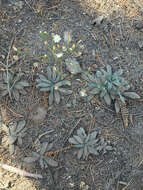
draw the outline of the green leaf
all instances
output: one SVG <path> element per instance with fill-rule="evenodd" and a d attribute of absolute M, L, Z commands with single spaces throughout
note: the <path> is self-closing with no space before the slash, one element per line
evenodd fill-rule
<path fill-rule="evenodd" d="M 29 83 L 25 81 L 21 81 L 16 84 L 23 87 L 28 87 L 29 85 Z"/>
<path fill-rule="evenodd" d="M 70 59 L 72 58 L 67 59 L 65 60 L 66 64 L 66 68 L 69 72 L 73 74 L 77 74 L 82 72 L 82 70 L 79 63 L 78 62 L 75 58 Z"/>
<path fill-rule="evenodd" d="M 52 90 L 49 95 L 49 105 L 52 105 L 54 100 L 54 96 L 53 98 L 54 95 Z"/>
<path fill-rule="evenodd" d="M 28 93 L 23 89 L 22 89 L 18 91 L 20 92 L 18 93 L 25 95 Z"/>
<path fill-rule="evenodd" d="M 49 87 L 45 88 L 42 88 L 39 90 L 45 92 L 48 91 L 46 92 L 50 91 L 51 88 Z"/>
<path fill-rule="evenodd" d="M 133 92 L 124 92 L 123 95 L 132 99 L 139 99 L 140 97 L 137 93 Z"/>
<path fill-rule="evenodd" d="M 72 90 L 67 89 L 63 88 L 58 88 L 59 91 L 65 95 L 69 95 L 72 94 Z"/>
<path fill-rule="evenodd" d="M 54 92 L 55 101 L 58 105 L 60 102 L 60 94 L 56 89 Z"/>
<path fill-rule="evenodd" d="M 15 147 L 12 143 L 10 146 L 9 144 L 9 149 L 10 155 L 14 154 L 15 150 Z"/>
<path fill-rule="evenodd" d="M 104 96 L 104 99 L 107 105 L 111 105 L 111 99 L 108 93 Z"/>
<path fill-rule="evenodd" d="M 90 136 L 90 140 L 93 140 L 97 137 L 98 133 L 99 132 L 95 131 L 91 133 Z"/>
<path fill-rule="evenodd" d="M 80 136 L 74 135 L 73 138 L 80 144 L 84 143 L 83 142 L 82 138 Z"/>
<path fill-rule="evenodd" d="M 43 142 L 45 143 L 42 143 L 40 154 L 43 155 L 46 151 L 48 144 L 48 142 Z"/>
<path fill-rule="evenodd" d="M 48 79 L 51 80 L 52 78 L 52 72 L 51 67 L 47 67 L 47 69 Z"/>
<path fill-rule="evenodd" d="M 123 96 L 119 93 L 119 96 L 123 104 L 124 103 L 125 105 L 125 100 Z"/>
<path fill-rule="evenodd" d="M 91 90 L 90 93 L 91 94 L 95 95 L 98 94 L 99 94 L 100 90 L 101 89 L 95 88 Z"/>
<path fill-rule="evenodd" d="M 17 84 L 15 84 L 14 88 L 18 90 L 23 89 L 23 85 L 22 87 L 18 82 Z"/>
<path fill-rule="evenodd" d="M 83 153 L 84 151 L 84 158 L 87 158 L 88 156 L 88 149 L 86 145 L 84 147 Z"/>
<path fill-rule="evenodd" d="M 78 149 L 77 156 L 79 160 L 82 156 L 83 154 L 83 148 L 79 150 Z"/>
<path fill-rule="evenodd" d="M 40 167 L 43 169 L 44 168 L 46 168 L 46 164 L 45 166 L 43 158 L 40 158 L 39 163 L 40 163 Z"/>
<path fill-rule="evenodd" d="M 19 101 L 20 95 L 19 96 L 19 91 L 15 89 L 12 91 L 12 95 L 13 94 L 15 100 L 18 101 Z"/>
<path fill-rule="evenodd" d="M 99 154 L 96 149 L 95 147 L 89 146 L 88 149 L 90 153 L 95 155 L 99 155 Z"/>
<path fill-rule="evenodd" d="M 94 97 L 94 95 L 91 95 L 87 96 L 87 101 L 91 101 Z"/>
<path fill-rule="evenodd" d="M 52 80 L 55 81 L 57 77 L 56 71 L 53 67 L 52 78 Z"/>
<path fill-rule="evenodd" d="M 27 163 L 31 163 L 37 161 L 39 159 L 36 157 L 26 157 L 22 160 Z"/>
<path fill-rule="evenodd" d="M 101 71 L 97 71 L 96 74 L 97 78 L 99 78 L 103 77 L 103 73 L 102 75 Z"/>
<path fill-rule="evenodd" d="M 68 142 L 69 140 L 69 143 L 74 144 L 79 144 L 79 142 L 74 138 L 69 138 Z"/>
<path fill-rule="evenodd" d="M 114 106 L 115 104 L 115 109 L 116 113 L 119 113 L 120 109 L 120 105 L 118 101 L 116 99 Z"/>
<path fill-rule="evenodd" d="M 57 162 L 54 160 L 48 157 L 46 159 L 45 157 L 45 162 L 46 160 L 47 164 L 53 167 L 57 167 L 58 166 L 58 162 Z"/>
<path fill-rule="evenodd" d="M 22 145 L 22 138 L 20 137 L 18 137 L 18 144 L 21 145 Z"/>
<path fill-rule="evenodd" d="M 51 85 L 47 83 L 38 83 L 40 84 L 36 85 L 37 89 L 39 87 L 49 87 Z"/>
<path fill-rule="evenodd" d="M 64 81 L 61 81 L 55 84 L 55 88 L 56 88 L 67 85 L 70 86 L 71 86 L 71 82 L 67 80 L 62 80 Z"/>
<path fill-rule="evenodd" d="M 77 131 L 78 137 L 79 135 L 82 139 L 83 141 L 87 136 L 84 129 L 83 128 L 79 128 Z"/>
<path fill-rule="evenodd" d="M 8 95 L 8 90 L 6 89 L 7 90 L 3 90 L 1 93 L 1 95 L 2 97 Z"/>
<path fill-rule="evenodd" d="M 7 144 L 11 145 L 14 144 L 17 139 L 17 137 L 15 136 L 8 136 Z"/>
<path fill-rule="evenodd" d="M 111 75 L 112 75 L 112 70 L 110 65 L 108 65 L 106 66 L 108 74 Z"/>
<path fill-rule="evenodd" d="M 103 98 L 107 92 L 107 90 L 103 89 L 105 90 L 102 90 L 100 94 L 100 98 Z"/>
<path fill-rule="evenodd" d="M 26 122 L 25 120 L 21 120 L 23 121 L 19 121 L 17 126 L 16 133 L 18 133 L 22 131 L 25 126 Z"/>
<path fill-rule="evenodd" d="M 113 150 L 113 147 L 108 145 L 106 146 L 106 150 L 111 151 L 109 150 Z"/>

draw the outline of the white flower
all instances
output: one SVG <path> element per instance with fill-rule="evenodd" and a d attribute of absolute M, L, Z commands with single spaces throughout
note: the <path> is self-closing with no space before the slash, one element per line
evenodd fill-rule
<path fill-rule="evenodd" d="M 80 96 L 85 97 L 87 96 L 86 90 L 84 89 L 83 88 L 80 92 Z"/>
<path fill-rule="evenodd" d="M 61 37 L 57 34 L 53 36 L 53 40 L 55 43 L 59 43 L 61 41 Z"/>
<path fill-rule="evenodd" d="M 63 55 L 62 51 L 61 53 L 56 54 L 56 56 L 57 58 L 61 58 Z"/>

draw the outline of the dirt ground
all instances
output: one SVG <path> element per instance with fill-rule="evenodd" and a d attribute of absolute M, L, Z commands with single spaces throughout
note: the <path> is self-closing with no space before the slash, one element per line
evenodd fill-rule
<path fill-rule="evenodd" d="M 8 123 L 12 121 L 17 121 L 22 118 L 26 119 L 27 134 L 23 139 L 23 143 L 20 147 L 16 147 L 16 154 L 10 155 L 8 147 L 3 145 L 3 139 L 6 134 L 0 130 L 0 163 L 6 164 L 17 168 L 21 168 L 27 172 L 41 174 L 44 178 L 38 179 L 24 177 L 0 168 L 0 189 L 3 190 L 72 190 L 143 190 L 143 1 L 141 0 L 33 0 L 25 0 L 21 1 L 17 0 L 0 0 L 0 69 L 1 75 L 5 70 L 4 64 L 7 64 L 7 57 L 10 65 L 9 69 L 18 72 L 23 72 L 30 85 L 27 89 L 27 95 L 21 95 L 18 102 L 10 100 L 9 97 L 1 98 L 0 103 L 2 122 Z M 85 47 L 82 55 L 79 59 L 82 68 L 85 70 L 95 71 L 100 68 L 104 68 L 108 63 L 115 70 L 122 68 L 124 72 L 124 77 L 130 82 L 132 90 L 140 94 L 141 100 L 127 100 L 127 108 L 129 112 L 129 126 L 125 129 L 121 114 L 116 114 L 113 106 L 108 106 L 99 100 L 88 102 L 79 96 L 79 92 L 82 87 L 80 74 L 71 78 L 73 94 L 64 97 L 59 105 L 48 106 L 48 95 L 38 91 L 35 81 L 38 73 L 44 70 L 47 66 L 41 57 L 47 53 L 47 51 L 40 36 L 40 31 L 46 31 L 63 36 L 64 31 L 72 31 L 73 40 L 77 41 L 81 40 Z M 113 146 L 113 151 L 110 151 L 103 155 L 95 156 L 90 155 L 87 160 L 77 159 L 74 148 L 70 147 L 68 140 L 82 126 L 86 131 L 90 128 L 102 131 L 105 138 L 110 141 Z M 38 138 L 40 143 L 44 142 L 53 143 L 53 149 L 45 154 L 58 162 L 58 167 L 49 167 L 42 170 L 37 162 L 31 165 L 23 162 L 24 157 L 30 156 L 32 151 L 36 151 L 38 148 L 36 144 Z M 19 49 L 20 53 L 14 50 Z"/>

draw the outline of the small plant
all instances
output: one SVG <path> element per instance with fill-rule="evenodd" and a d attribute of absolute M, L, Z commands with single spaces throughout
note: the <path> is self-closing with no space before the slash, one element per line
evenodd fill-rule
<path fill-rule="evenodd" d="M 42 168 L 47 168 L 48 166 L 48 165 L 56 167 L 57 165 L 58 167 L 58 163 L 49 157 L 44 156 L 45 152 L 51 150 L 52 146 L 52 143 L 48 145 L 48 144 L 49 143 L 45 142 L 41 144 L 41 148 L 40 152 L 32 152 L 32 156 L 30 157 L 26 157 L 24 158 L 24 162 L 28 163 L 32 163 L 36 161 L 38 161 L 40 165 L 41 168 L 44 169 Z"/>
<path fill-rule="evenodd" d="M 47 76 L 42 75 L 44 74 L 39 74 L 39 79 L 37 79 L 38 84 L 35 86 L 38 88 L 40 88 L 40 91 L 49 92 L 49 105 L 52 105 L 54 101 L 58 104 L 60 103 L 61 98 L 61 94 L 68 95 L 72 93 L 72 90 L 65 88 L 65 86 L 71 86 L 71 82 L 69 80 L 65 80 L 65 76 L 55 70 L 54 67 L 52 69 L 49 65 L 49 67 L 47 67 Z"/>
<path fill-rule="evenodd" d="M 29 83 L 23 80 L 22 79 L 22 78 L 24 74 L 25 73 L 20 73 L 16 74 L 12 72 L 8 72 L 8 77 L 6 72 L 5 74 L 4 72 L 3 76 L 3 80 L 1 81 L 0 88 L 1 95 L 2 97 L 8 95 L 11 97 L 9 98 L 13 97 L 17 101 L 19 100 L 20 94 L 26 95 L 24 94 L 26 94 L 26 90 L 25 92 L 24 88 L 29 86 Z"/>
<path fill-rule="evenodd" d="M 26 135 L 26 131 L 27 129 L 25 128 L 26 122 L 25 120 L 21 120 L 23 121 L 16 122 L 10 125 L 11 126 L 7 126 L 4 124 L 2 124 L 2 129 L 7 133 L 7 137 L 6 144 L 7 145 L 9 146 L 9 150 L 10 154 L 14 154 L 15 152 L 15 144 L 18 143 L 20 145 L 22 145 L 22 138 Z"/>
<path fill-rule="evenodd" d="M 103 69 L 97 71 L 95 75 L 92 75 L 88 73 L 83 73 L 82 76 L 88 83 L 88 87 L 85 89 L 88 93 L 88 99 L 89 101 L 97 95 L 99 95 L 101 99 L 102 98 L 103 98 L 107 105 L 111 105 L 111 102 L 114 101 L 115 103 L 115 108 L 116 112 L 119 112 L 120 110 L 120 106 L 118 102 L 118 97 L 124 104 L 125 102 L 125 97 L 128 97 L 134 99 L 141 98 L 134 92 L 128 92 L 128 91 L 130 87 L 127 80 L 125 80 L 122 76 L 122 70 L 120 70 L 114 73 L 113 74 L 112 69 L 110 65 L 107 65 L 106 69 L 107 69 L 106 71 Z"/>
<path fill-rule="evenodd" d="M 84 158 L 82 159 L 87 159 L 89 154 L 99 155 L 99 152 L 97 151 L 97 147 L 99 140 L 99 138 L 97 138 L 98 134 L 98 133 L 99 132 L 95 131 L 87 135 L 85 132 L 86 131 L 82 128 L 81 128 L 77 130 L 77 135 L 75 135 L 71 138 L 69 138 L 69 142 L 74 145 L 72 146 L 79 149 L 78 153 L 77 151 L 77 156 L 79 160 L 82 156 Z"/>
<path fill-rule="evenodd" d="M 110 143 L 106 141 L 104 137 L 101 137 L 100 141 L 99 142 L 99 147 L 98 145 L 97 149 L 100 153 L 102 150 L 103 154 L 107 153 L 107 151 L 109 151 L 113 150 L 113 148 L 110 144 Z"/>
<path fill-rule="evenodd" d="M 99 132 L 97 131 L 95 131 L 87 135 L 85 132 L 86 131 L 82 128 L 81 128 L 77 130 L 77 135 L 75 135 L 71 138 L 69 138 L 69 142 L 74 145 L 72 146 L 79 149 L 77 155 L 77 156 L 79 160 L 82 156 L 84 158 L 82 159 L 87 159 L 89 154 L 99 155 L 99 154 L 103 152 L 103 154 L 113 149 L 111 145 L 107 142 L 105 141 L 104 137 L 99 138 Z"/>
<path fill-rule="evenodd" d="M 71 31 L 65 31 L 63 36 L 63 40 L 62 37 L 60 35 L 52 33 L 51 36 L 48 32 L 44 31 L 46 32 L 40 32 L 40 37 L 41 35 L 42 40 L 44 40 L 44 44 L 48 49 L 48 55 L 43 55 L 42 57 L 42 61 L 46 63 L 53 63 L 55 66 L 55 64 L 60 67 L 60 71 L 62 71 L 62 67 L 65 62 L 65 58 L 66 59 L 70 57 L 71 58 L 79 57 L 82 55 L 82 51 L 84 47 L 81 43 L 81 40 L 78 40 L 80 41 L 74 43 L 72 38 L 72 34 Z"/>

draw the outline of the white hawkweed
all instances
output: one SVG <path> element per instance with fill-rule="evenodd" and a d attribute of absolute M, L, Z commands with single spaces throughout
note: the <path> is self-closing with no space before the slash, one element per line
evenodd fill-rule
<path fill-rule="evenodd" d="M 61 53 L 57 53 L 56 56 L 57 58 L 61 58 L 63 55 L 62 51 Z"/>
<path fill-rule="evenodd" d="M 61 37 L 57 34 L 53 35 L 53 40 L 55 43 L 59 43 L 61 41 Z"/>
<path fill-rule="evenodd" d="M 79 92 L 81 97 L 86 97 L 87 95 L 87 93 L 85 89 L 83 89 Z"/>

